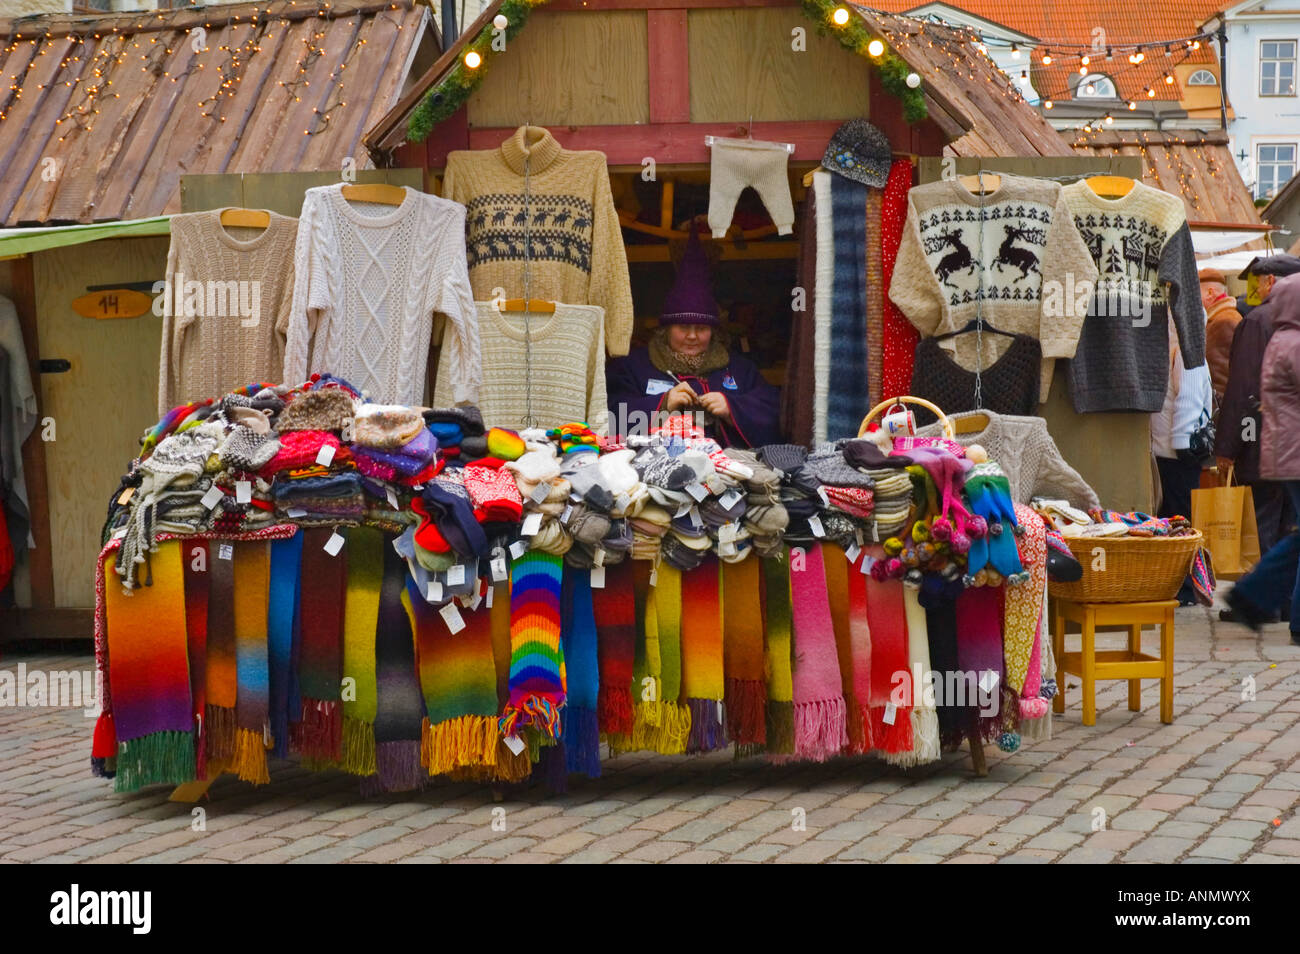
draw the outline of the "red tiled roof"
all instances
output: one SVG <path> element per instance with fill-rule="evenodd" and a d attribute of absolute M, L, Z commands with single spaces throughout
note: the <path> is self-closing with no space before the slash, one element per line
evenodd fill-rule
<path fill-rule="evenodd" d="M 951 6 L 1038 39 L 1039 43 L 1030 72 L 1034 87 L 1042 98 L 1067 99 L 1079 74 L 1079 51 L 1094 43 L 1094 29 L 1104 30 L 1103 45 L 1118 47 L 1195 35 L 1201 23 L 1224 6 L 1223 0 L 1145 0 L 1125 5 L 1111 0 L 946 0 Z M 1217 64 L 1217 46 L 1204 42 L 1198 51 L 1175 45 L 1169 58 L 1162 49 L 1146 50 L 1145 61 L 1136 65 L 1128 63 L 1128 51 L 1116 52 L 1112 61 L 1094 55 L 1087 69 L 1112 77 L 1121 98 L 1147 100 L 1145 89 L 1153 88 L 1156 100 L 1177 101 L 1183 98 L 1179 83 L 1165 84 L 1163 75 L 1182 62 Z M 914 0 L 873 0 L 873 4 L 884 11 L 903 12 L 916 9 L 923 4 Z M 1053 50 L 1053 64 L 1044 67 L 1040 59 L 1044 49 Z M 1054 43 L 1071 50 L 1067 56 L 1052 48 Z"/>

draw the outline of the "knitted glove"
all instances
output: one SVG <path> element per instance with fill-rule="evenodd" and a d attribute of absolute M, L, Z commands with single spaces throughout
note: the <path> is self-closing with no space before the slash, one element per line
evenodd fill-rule
<path fill-rule="evenodd" d="M 1024 569 L 1012 534 L 1018 527 L 1008 481 L 996 463 L 978 464 L 966 481 L 965 489 L 973 512 L 987 521 L 989 528 L 987 536 L 972 542 L 967 573 L 972 576 L 987 564 L 1004 577 L 1022 574 Z"/>

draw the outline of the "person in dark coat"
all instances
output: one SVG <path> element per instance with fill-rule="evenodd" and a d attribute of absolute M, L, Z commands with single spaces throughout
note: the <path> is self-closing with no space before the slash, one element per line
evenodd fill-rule
<path fill-rule="evenodd" d="M 1260 476 L 1281 486 L 1296 510 L 1300 512 L 1300 274 L 1278 281 L 1267 303 L 1272 305 L 1272 333 L 1265 350 L 1260 377 L 1260 405 L 1262 426 L 1259 443 Z M 1291 641 L 1300 646 L 1300 529 L 1293 529 L 1265 553 L 1258 565 L 1235 585 L 1225 598 L 1238 620 L 1256 627 L 1274 617 L 1281 606 L 1290 603 Z"/>
<path fill-rule="evenodd" d="M 710 286 L 708 261 L 693 228 L 655 333 L 648 345 L 607 363 L 607 385 L 611 432 L 622 434 L 646 434 L 671 413 L 697 414 L 704 423 L 707 435 L 723 446 L 750 447 L 782 442 L 779 426 L 779 390 L 766 381 L 753 361 L 728 349 Z"/>
<path fill-rule="evenodd" d="M 1259 470 L 1261 421 L 1260 416 L 1261 374 L 1265 350 L 1273 331 L 1276 308 L 1271 295 L 1278 279 L 1300 272 L 1300 258 L 1283 254 L 1254 260 L 1246 270 L 1256 275 L 1262 303 L 1249 311 L 1236 326 L 1231 344 L 1227 381 L 1217 423 L 1215 453 L 1219 460 L 1220 472 L 1226 474 L 1229 466 L 1234 467 L 1235 481 L 1252 487 L 1261 552 L 1267 550 L 1289 530 L 1296 517 L 1282 485 L 1262 477 Z"/>

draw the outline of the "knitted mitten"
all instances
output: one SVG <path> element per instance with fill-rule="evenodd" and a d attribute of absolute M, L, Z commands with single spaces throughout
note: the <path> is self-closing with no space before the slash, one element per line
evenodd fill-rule
<path fill-rule="evenodd" d="M 696 471 L 689 465 L 681 461 L 681 457 L 673 458 L 661 449 L 649 448 L 636 457 L 632 462 L 642 481 L 650 485 L 673 491 L 680 491 L 697 479 Z"/>
<path fill-rule="evenodd" d="M 988 522 L 986 563 L 1004 577 L 1015 577 L 1018 583 L 1024 570 L 1012 533 L 1019 528 L 1010 494 L 1009 481 L 995 462 L 976 465 L 966 482 L 965 488 L 973 512 Z M 978 547 L 974 541 L 971 550 L 971 561 L 966 572 L 973 576 L 984 564 L 978 562 L 983 553 L 983 545 Z"/>

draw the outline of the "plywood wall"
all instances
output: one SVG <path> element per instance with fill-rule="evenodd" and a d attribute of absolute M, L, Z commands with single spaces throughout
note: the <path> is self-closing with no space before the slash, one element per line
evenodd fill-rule
<path fill-rule="evenodd" d="M 688 13 L 691 118 L 693 122 L 721 122 L 774 121 L 843 119 L 868 116 L 868 63 L 843 47 L 833 37 L 819 36 L 797 6 L 764 8 L 694 9 Z M 804 28 L 805 51 L 795 51 L 792 46 L 794 28 Z"/>
<path fill-rule="evenodd" d="M 94 604 L 94 568 L 109 497 L 138 450 L 140 434 L 157 420 L 156 398 L 160 351 L 161 319 L 150 314 L 140 318 L 105 321 L 84 319 L 71 310 L 70 303 L 90 286 L 162 279 L 169 239 L 159 237 L 107 241 L 37 253 L 34 264 L 37 308 L 42 359 L 65 358 L 73 363 L 69 373 L 41 375 L 44 414 L 54 420 L 55 440 L 46 444 L 56 607 L 91 608 Z"/>
<path fill-rule="evenodd" d="M 533 125 L 578 126 L 644 123 L 649 122 L 649 71 L 645 11 L 538 12 L 531 13 L 527 26 L 511 43 L 508 55 L 497 57 L 467 106 L 469 125 L 483 127 L 514 127 L 530 121 Z"/>

